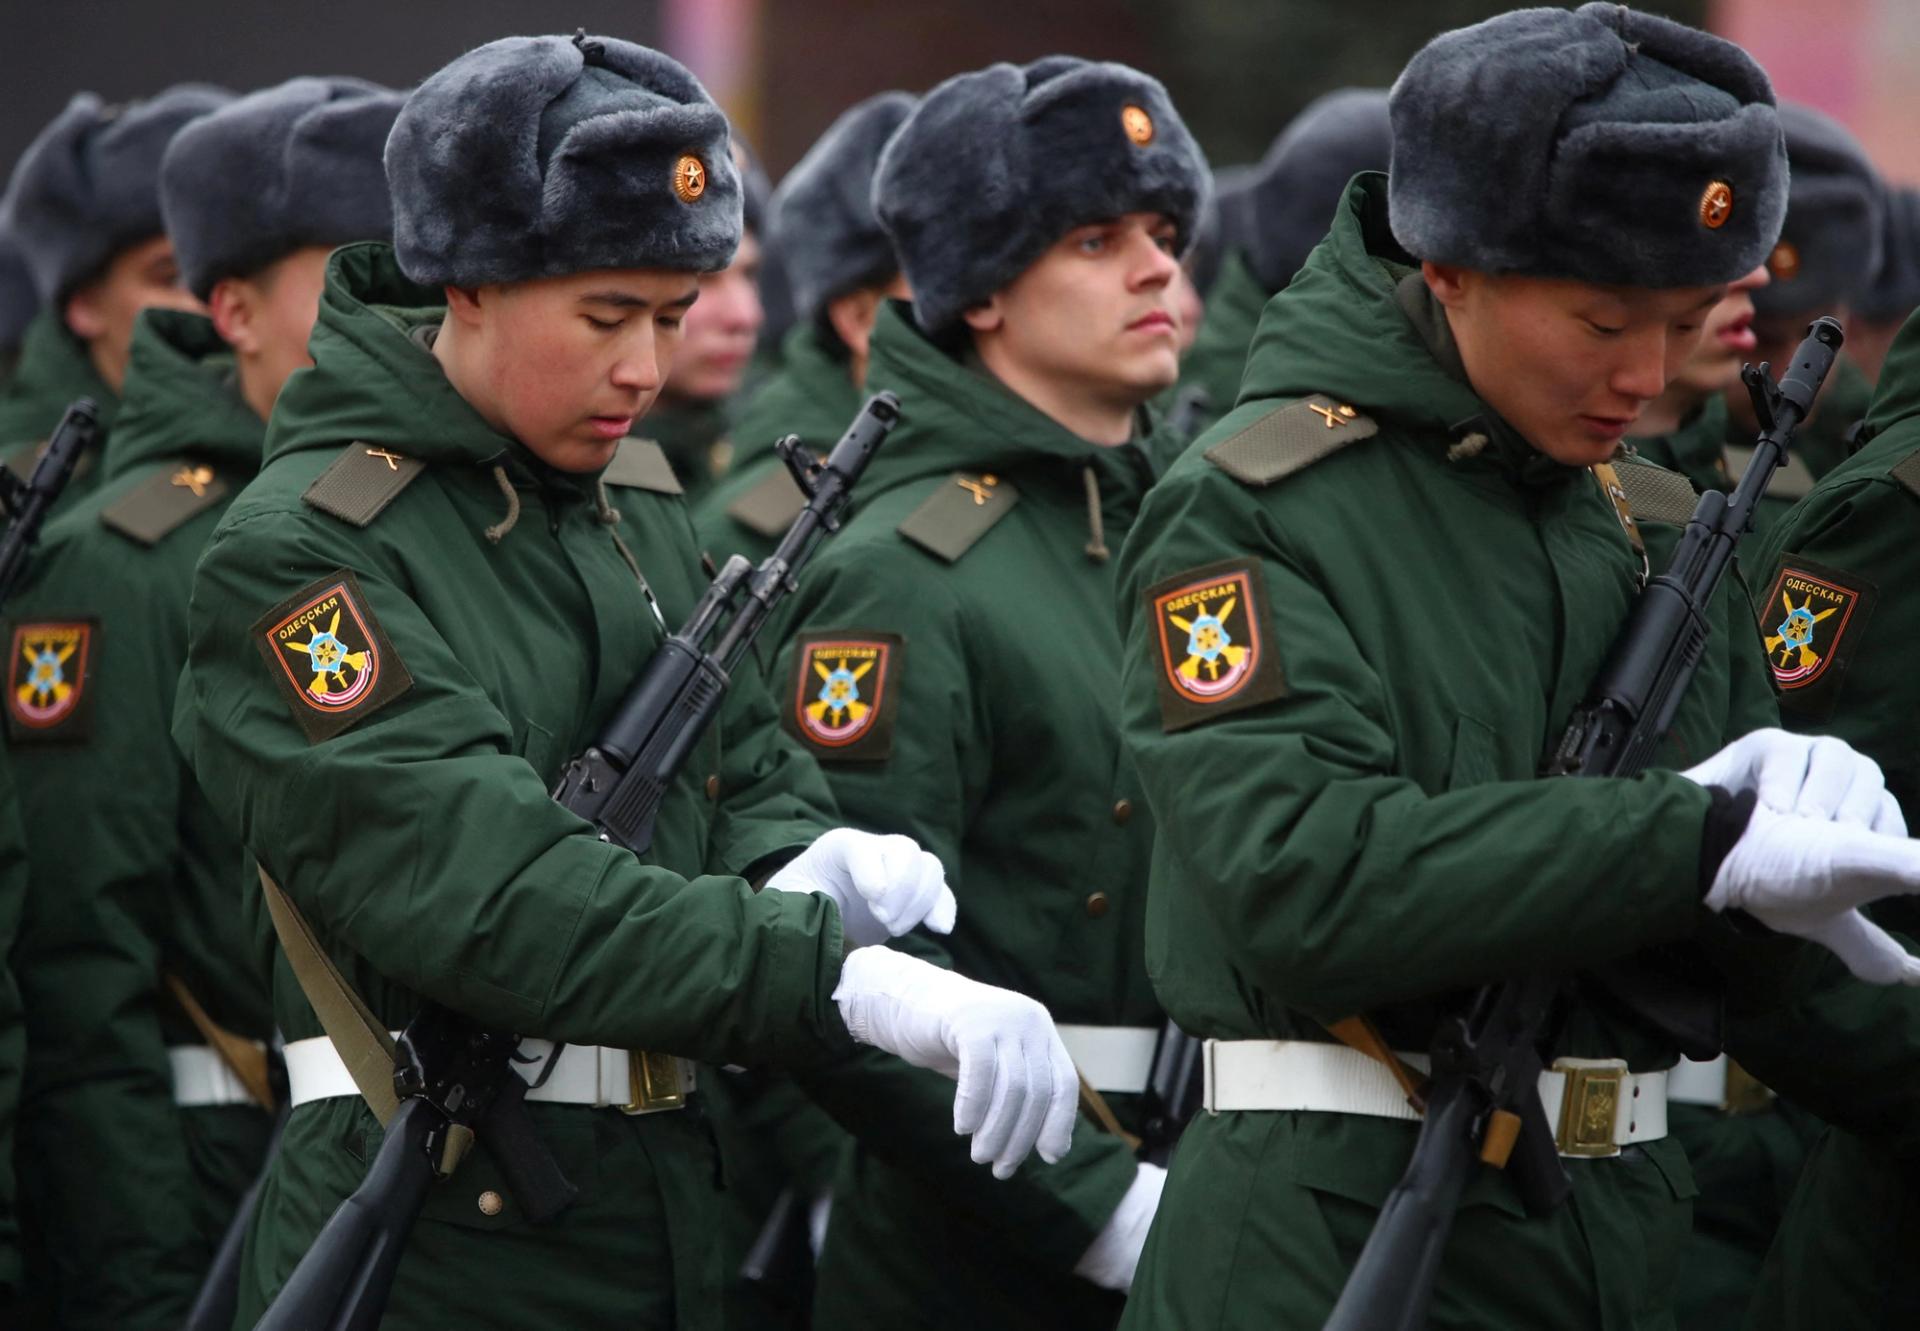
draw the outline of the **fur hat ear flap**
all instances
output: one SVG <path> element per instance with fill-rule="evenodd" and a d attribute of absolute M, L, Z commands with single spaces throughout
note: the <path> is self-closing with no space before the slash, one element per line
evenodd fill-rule
<path fill-rule="evenodd" d="M 16 167 L 0 207 L 0 223 L 24 255 L 42 305 L 53 306 L 105 266 L 118 251 L 164 232 L 158 183 L 162 155 L 177 131 L 232 100 L 231 92 L 205 85 L 179 84 L 147 100 L 109 107 L 93 94 L 82 92 L 35 138 Z"/>
<path fill-rule="evenodd" d="M 0 236 L 0 360 L 18 346 L 27 327 L 39 309 L 39 302 L 26 261 L 12 242 Z"/>
<path fill-rule="evenodd" d="M 386 167 L 392 196 L 396 255 L 407 278 L 424 285 L 477 285 L 607 269 L 648 268 L 696 272 L 725 268 L 738 244 L 742 225 L 742 184 L 725 117 L 690 72 L 671 58 L 631 42 L 583 36 L 506 38 L 468 52 L 429 78 L 406 100 L 387 144 Z"/>

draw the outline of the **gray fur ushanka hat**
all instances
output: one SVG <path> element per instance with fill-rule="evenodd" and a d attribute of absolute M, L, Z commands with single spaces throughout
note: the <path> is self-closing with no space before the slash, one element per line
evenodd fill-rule
<path fill-rule="evenodd" d="M 725 117 L 691 73 L 662 53 L 623 40 L 585 37 L 509 37 L 475 49 L 431 76 L 407 99 L 387 143 L 386 170 L 393 200 L 395 253 L 406 277 L 422 285 L 478 285 L 616 268 L 640 268 L 703 272 L 725 268 L 738 245 L 742 226 L 742 187 Z"/>
<path fill-rule="evenodd" d="M 178 84 L 144 101 L 110 107 L 93 93 L 79 92 L 31 144 L 16 167 L 0 207 L 0 221 L 25 257 L 41 302 L 51 307 L 100 271 L 117 252 L 164 232 L 157 179 L 164 150 L 181 127 L 231 101 L 233 93 L 205 85 Z"/>
<path fill-rule="evenodd" d="M 1515 11 L 1435 38 L 1410 61 L 1391 92 L 1390 224 L 1398 242 L 1416 258 L 1484 270 L 1650 288 L 1703 286 L 1733 281 L 1763 262 L 1778 237 L 1787 206 L 1787 159 L 1771 87 L 1762 69 L 1739 47 L 1718 37 L 1619 5 L 1590 3 L 1575 11 L 1541 8 Z"/>
<path fill-rule="evenodd" d="M 1867 290 L 1854 300 L 1853 309 L 1860 317 L 1877 322 L 1903 320 L 1920 305 L 1920 189 L 1898 186 L 1887 191 L 1879 267 Z"/>
<path fill-rule="evenodd" d="M 405 95 L 357 79 L 301 77 L 239 99 L 183 129 L 170 144 L 161 164 L 160 191 L 164 217 L 186 285 L 204 301 L 220 279 L 250 274 L 300 248 L 390 238 L 393 220 L 383 164 L 383 148 Z"/>
<path fill-rule="evenodd" d="M 888 143 L 875 174 L 873 204 L 913 289 L 916 321 L 929 333 L 945 332 L 971 307 L 1007 285 L 1072 228 L 1134 212 L 1162 212 L 1174 221 L 1182 251 L 1192 239 L 1212 181 L 1205 160 L 1159 81 L 1126 66 L 1052 55 L 1022 67 L 1004 63 L 954 77 L 930 91 Z"/>
<path fill-rule="evenodd" d="M 1843 125 L 1810 107 L 1790 102 L 1779 107 L 1791 172 L 1788 206 L 1783 231 L 1765 260 L 1772 282 L 1751 292 L 1755 307 L 1763 313 L 1794 314 L 1844 305 L 1865 290 L 1879 264 L 1887 194 L 1863 147 Z"/>
<path fill-rule="evenodd" d="M 1240 247 L 1254 275 L 1270 293 L 1284 288 L 1304 264 L 1309 254 L 1327 236 L 1347 185 L 1359 172 L 1388 170 L 1392 142 L 1386 90 L 1347 87 L 1316 98 L 1280 133 L 1258 166 L 1250 170 L 1243 187 L 1249 214 Z"/>
<path fill-rule="evenodd" d="M 24 257 L 10 240 L 0 234 L 0 358 L 17 348 L 28 326 L 39 309 L 39 299 Z"/>
<path fill-rule="evenodd" d="M 830 301 L 849 292 L 890 279 L 900 266 L 889 239 L 874 212 L 871 190 L 876 167 L 888 139 L 912 111 L 918 100 L 906 92 L 890 91 L 873 96 L 843 113 L 788 173 L 773 197 L 770 213 L 772 238 L 784 261 L 799 316 L 815 319 Z"/>

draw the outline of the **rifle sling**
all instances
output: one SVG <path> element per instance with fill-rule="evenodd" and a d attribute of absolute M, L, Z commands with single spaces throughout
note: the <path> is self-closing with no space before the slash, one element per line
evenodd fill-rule
<path fill-rule="evenodd" d="M 1417 1070 L 1395 1056 L 1370 1017 L 1360 1015 L 1332 1023 L 1325 1028 L 1343 1043 L 1382 1064 L 1391 1073 L 1413 1107 L 1420 1113 L 1425 1114 L 1426 1078 Z"/>
<path fill-rule="evenodd" d="M 163 978 L 171 993 L 204 1039 L 257 1103 L 270 1112 L 276 1108 L 266 1051 L 264 1047 L 221 1026 L 214 1021 L 180 978 L 168 972 Z"/>
<path fill-rule="evenodd" d="M 383 1127 L 389 1123 L 399 1106 L 392 1079 L 397 1061 L 394 1042 L 384 1023 L 378 1021 L 323 949 L 295 902 L 261 867 L 259 873 L 274 928 L 296 978 L 366 1102 Z"/>

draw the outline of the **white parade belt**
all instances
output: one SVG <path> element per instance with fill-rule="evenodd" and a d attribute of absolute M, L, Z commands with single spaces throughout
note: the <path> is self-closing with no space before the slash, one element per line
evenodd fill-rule
<path fill-rule="evenodd" d="M 597 1046 L 566 1045 L 540 1086 L 530 1085 L 544 1070 L 553 1045 L 549 1041 L 529 1038 L 521 1041 L 519 1072 L 530 1084 L 527 1101 L 584 1105 L 641 1114 L 682 1108 L 694 1087 L 694 1064 L 671 1056 Z M 331 1040 L 323 1036 L 291 1042 L 284 1049 L 291 1105 L 296 1106 L 317 1100 L 361 1094 Z"/>
<path fill-rule="evenodd" d="M 1076 1067 L 1094 1089 L 1103 1092 L 1137 1094 L 1146 1091 L 1160 1032 L 1158 1028 L 1059 1024 L 1056 1028 Z"/>
<path fill-rule="evenodd" d="M 178 1106 L 191 1108 L 238 1105 L 257 1106 L 258 1102 L 227 1063 L 213 1047 L 206 1045 L 180 1045 L 167 1048 L 174 1101 Z"/>

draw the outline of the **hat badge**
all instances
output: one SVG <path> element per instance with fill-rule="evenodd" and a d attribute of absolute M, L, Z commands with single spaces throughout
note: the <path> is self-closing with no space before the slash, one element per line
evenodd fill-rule
<path fill-rule="evenodd" d="M 1128 138 L 1137 146 L 1145 146 L 1151 142 L 1156 131 L 1152 119 L 1146 110 L 1138 105 L 1129 103 L 1122 108 L 1121 117 L 1122 126 Z"/>
<path fill-rule="evenodd" d="M 1792 242 L 1783 239 L 1776 244 L 1767 260 L 1766 267 L 1773 278 L 1780 281 L 1791 281 L 1799 274 L 1802 264 L 1800 252 Z"/>
<path fill-rule="evenodd" d="M 672 186 L 677 197 L 684 203 L 692 204 L 702 197 L 707 187 L 707 170 L 699 157 L 690 153 L 681 155 L 675 163 L 672 174 Z"/>
<path fill-rule="evenodd" d="M 1701 198 L 1699 206 L 1699 216 L 1701 224 L 1708 229 L 1721 229 L 1731 217 L 1733 205 L 1733 190 L 1726 181 L 1716 180 L 1708 185 Z"/>

